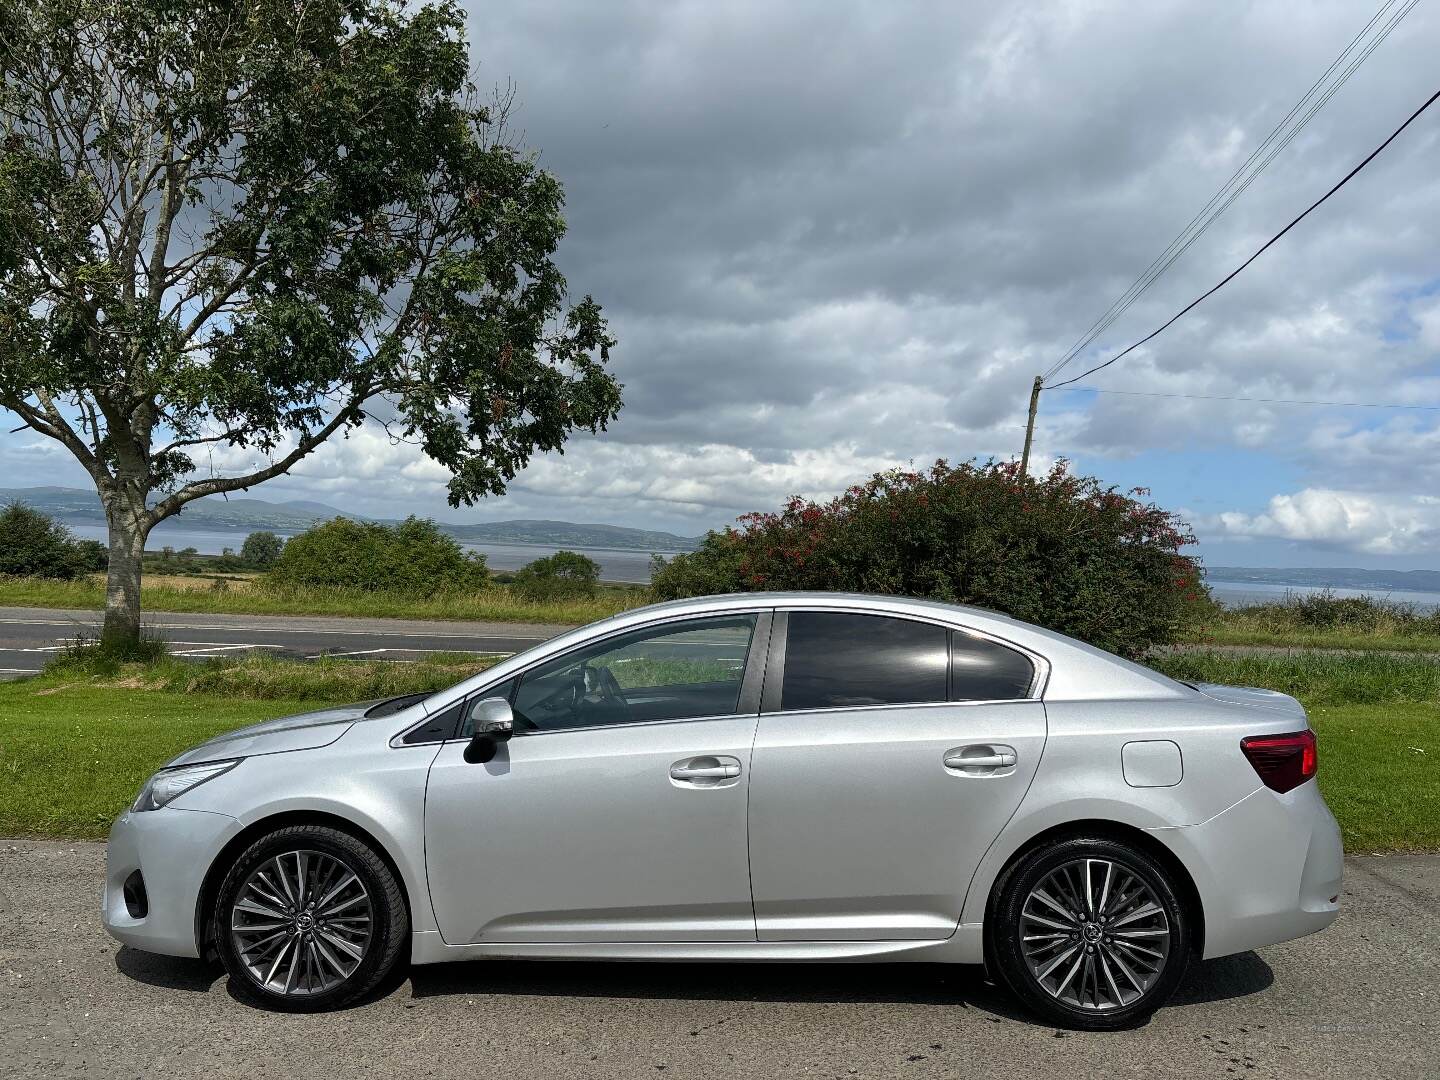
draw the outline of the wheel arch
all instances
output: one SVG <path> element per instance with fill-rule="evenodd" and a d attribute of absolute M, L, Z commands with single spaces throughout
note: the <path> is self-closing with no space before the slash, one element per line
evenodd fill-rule
<path fill-rule="evenodd" d="M 394 876 L 409 914 L 413 920 L 414 906 L 405 875 L 389 850 L 373 833 L 353 821 L 336 814 L 314 809 L 296 809 L 274 813 L 248 824 L 226 843 L 212 860 L 203 880 L 196 902 L 194 933 L 197 950 L 202 958 L 213 956 L 213 944 L 210 933 L 211 917 L 225 874 L 242 851 L 260 837 L 281 828 L 298 825 L 320 825 L 344 832 L 372 848 Z"/>
<path fill-rule="evenodd" d="M 1012 871 L 1026 857 L 1039 848 L 1060 840 L 1076 837 L 1090 837 L 1110 839 L 1140 848 L 1159 862 L 1171 873 L 1181 900 L 1192 919 L 1192 953 L 1197 958 L 1203 955 L 1205 936 L 1205 908 L 1193 875 L 1180 857 L 1152 832 L 1133 825 L 1109 819 L 1095 818 L 1060 823 L 1040 831 L 1020 845 L 1007 859 L 991 883 L 984 907 L 987 945 L 994 906 Z"/>

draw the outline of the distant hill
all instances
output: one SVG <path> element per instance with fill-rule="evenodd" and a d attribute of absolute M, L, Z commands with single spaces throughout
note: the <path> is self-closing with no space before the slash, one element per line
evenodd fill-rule
<path fill-rule="evenodd" d="M 444 530 L 459 539 L 470 542 L 502 544 L 510 543 L 671 552 L 692 551 L 698 544 L 700 538 L 679 536 L 668 532 L 643 530 L 606 524 L 542 520 L 517 519 L 512 520 L 471 524 L 439 523 Z"/>
<path fill-rule="evenodd" d="M 468 524 L 440 521 L 440 528 L 461 541 L 484 544 L 522 544 L 558 547 L 581 547 L 669 553 L 694 550 L 700 539 L 663 532 L 596 523 L 522 519 Z M 305 530 L 317 522 L 341 516 L 373 521 L 319 502 L 301 501 L 274 503 L 252 498 L 222 498 L 213 496 L 190 503 L 172 523 L 188 528 L 239 531 L 269 530 L 288 534 Z M 0 489 L 0 504 L 20 500 L 68 524 L 102 525 L 106 522 L 99 499 L 95 491 L 60 487 Z"/>
<path fill-rule="evenodd" d="M 331 506 L 314 502 L 273 503 L 251 498 L 224 498 L 212 496 L 190 503 L 174 521 L 187 527 L 202 528 L 290 531 L 302 531 L 316 522 L 339 516 L 351 516 Z M 39 509 L 68 524 L 104 525 L 106 519 L 97 493 L 91 490 L 56 487 L 36 487 L 15 489 L 0 489 L 0 503 L 20 501 Z"/>
<path fill-rule="evenodd" d="M 1356 568 L 1259 568 L 1210 566 L 1205 568 L 1207 580 L 1234 583 L 1261 583 L 1265 584 L 1356 589 L 1374 592 L 1405 591 L 1440 592 L 1440 570 L 1376 570 Z"/>

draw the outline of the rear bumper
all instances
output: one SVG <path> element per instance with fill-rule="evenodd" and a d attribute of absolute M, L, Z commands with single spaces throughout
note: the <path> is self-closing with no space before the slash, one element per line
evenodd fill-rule
<path fill-rule="evenodd" d="M 1283 795 L 1263 787 L 1210 820 L 1194 826 L 1150 830 L 1179 856 L 1191 871 L 1206 916 L 1204 958 L 1219 957 L 1311 934 L 1327 927 L 1338 916 L 1343 867 L 1343 850 L 1338 826 L 1313 780 Z"/>
<path fill-rule="evenodd" d="M 167 807 L 159 810 L 124 814 L 116 821 L 109 835 L 105 884 L 102 899 L 102 921 L 107 932 L 123 944 L 144 951 L 186 957 L 197 957 L 196 920 L 197 903 L 207 870 L 226 842 L 240 830 L 240 823 L 229 815 Z M 143 882 L 143 895 L 136 885 Z"/>

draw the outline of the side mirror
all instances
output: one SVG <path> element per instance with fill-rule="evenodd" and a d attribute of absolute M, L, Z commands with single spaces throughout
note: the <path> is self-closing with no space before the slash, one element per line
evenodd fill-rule
<path fill-rule="evenodd" d="M 499 744 L 509 740 L 513 734 L 513 713 L 507 699 L 495 697 L 483 699 L 472 706 L 473 734 L 463 754 L 465 762 L 474 764 L 485 763 L 493 759 L 498 751 Z"/>

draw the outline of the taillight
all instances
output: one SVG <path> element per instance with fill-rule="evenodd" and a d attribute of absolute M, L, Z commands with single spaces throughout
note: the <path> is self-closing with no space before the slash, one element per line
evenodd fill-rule
<path fill-rule="evenodd" d="M 1318 767 L 1316 738 L 1313 731 L 1307 730 L 1286 734 L 1246 737 L 1241 742 L 1242 751 L 1266 786 L 1280 793 L 1288 792 L 1313 777 Z"/>

